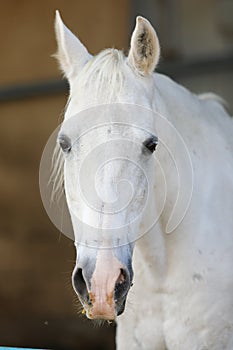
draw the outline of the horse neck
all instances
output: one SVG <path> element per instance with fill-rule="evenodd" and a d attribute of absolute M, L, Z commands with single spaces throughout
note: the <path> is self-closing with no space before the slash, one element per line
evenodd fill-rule
<path fill-rule="evenodd" d="M 190 123 L 195 122 L 195 116 L 200 114 L 200 107 L 198 101 L 199 101 L 198 97 L 193 94 L 188 90 L 171 79 L 163 74 L 155 73 L 153 77 L 154 79 L 154 96 L 152 104 L 152 108 L 154 112 L 159 114 L 169 121 L 172 124 L 180 131 L 185 127 L 189 125 L 188 130 L 184 129 L 186 130 L 184 137 L 190 129 Z"/>
<path fill-rule="evenodd" d="M 182 101 L 182 99 L 187 100 L 191 99 L 191 94 L 185 89 L 174 82 L 167 77 L 159 74 L 154 74 L 154 97 L 152 107 L 156 116 L 155 124 L 159 139 L 161 134 L 164 133 L 164 120 L 166 125 L 166 120 L 173 125 L 179 130 L 185 124 L 187 125 L 186 115 Z M 165 211 L 158 219 L 156 223 L 150 231 L 144 235 L 142 237 L 136 244 L 137 254 L 145 264 L 147 271 L 151 271 L 155 276 L 155 272 L 162 277 L 166 267 L 166 227 L 171 210 L 165 207 Z M 151 222 L 153 220 L 153 216 L 158 217 L 159 213 L 158 207 L 160 207 L 160 203 L 163 199 L 159 184 L 162 179 L 157 173 L 155 168 L 154 186 L 155 190 L 151 199 L 151 205 L 150 210 L 143 219 L 142 228 L 147 221 Z M 176 141 L 173 134 L 173 130 L 168 127 L 162 137 L 164 142 L 171 142 L 172 146 L 170 147 L 176 146 Z M 167 159 L 167 155 L 162 152 L 158 155 L 159 161 L 164 171 L 170 172 L 170 165 Z M 177 195 L 177 188 L 172 184 L 169 188 L 169 192 L 168 194 L 174 203 Z M 171 183 L 173 180 L 173 176 L 171 175 Z"/>

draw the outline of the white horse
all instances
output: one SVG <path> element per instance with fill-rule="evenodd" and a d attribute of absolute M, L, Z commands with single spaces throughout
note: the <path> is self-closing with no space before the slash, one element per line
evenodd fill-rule
<path fill-rule="evenodd" d="M 164 75 L 153 73 L 160 57 L 160 45 L 155 31 L 146 19 L 138 17 L 132 37 L 128 58 L 119 50 L 106 49 L 93 58 L 80 41 L 63 23 L 57 11 L 55 27 L 58 47 L 57 58 L 70 86 L 70 95 L 58 140 L 64 155 L 64 182 L 66 198 L 74 230 L 77 259 L 72 278 L 73 285 L 89 319 L 117 320 L 117 349 L 174 350 L 233 350 L 233 344 L 233 122 L 220 103 L 212 95 L 198 96 L 191 93 Z"/>

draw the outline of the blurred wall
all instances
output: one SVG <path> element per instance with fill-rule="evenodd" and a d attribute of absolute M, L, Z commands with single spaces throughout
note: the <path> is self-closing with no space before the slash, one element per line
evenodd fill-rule
<path fill-rule="evenodd" d="M 0 103 L 1 130 L 0 145 L 1 160 L 0 165 L 0 287 L 0 345 L 36 346 L 44 348 L 63 349 L 112 349 L 114 342 L 114 327 L 94 328 L 92 323 L 80 316 L 80 308 L 70 285 L 70 279 L 75 257 L 73 243 L 57 231 L 47 217 L 41 202 L 38 184 L 38 171 L 41 154 L 49 136 L 59 123 L 66 100 L 65 94 Z M 0 79 L 0 86 L 46 80 L 52 78 L 59 78 L 57 62 L 50 56 L 57 50 L 53 31 L 55 9 L 59 9 L 65 22 L 86 44 L 91 53 L 95 53 L 102 48 L 115 46 L 119 48 L 125 47 L 128 40 L 129 4 L 124 0 L 102 0 L 98 1 L 62 0 L 55 1 L 51 0 L 0 0 L 0 10 L 1 74 Z"/>

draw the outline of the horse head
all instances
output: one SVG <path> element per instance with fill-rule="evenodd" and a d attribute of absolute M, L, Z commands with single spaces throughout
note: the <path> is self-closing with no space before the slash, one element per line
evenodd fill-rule
<path fill-rule="evenodd" d="M 153 94 L 153 82 L 152 73 L 158 61 L 160 50 L 156 33 L 148 21 L 139 16 L 131 40 L 131 45 L 128 58 L 120 51 L 113 49 L 106 50 L 93 57 L 75 35 L 65 26 L 57 12 L 55 25 L 58 48 L 57 57 L 61 68 L 70 83 L 70 94 L 63 123 L 59 132 L 58 141 L 64 156 L 64 179 L 65 193 L 74 232 L 77 257 L 72 277 L 73 286 L 85 310 L 87 317 L 94 319 L 114 319 L 124 311 L 126 299 L 133 279 L 132 259 L 135 242 L 141 233 L 142 220 L 154 207 L 150 194 L 153 188 L 154 152 L 158 142 L 151 105 Z"/>

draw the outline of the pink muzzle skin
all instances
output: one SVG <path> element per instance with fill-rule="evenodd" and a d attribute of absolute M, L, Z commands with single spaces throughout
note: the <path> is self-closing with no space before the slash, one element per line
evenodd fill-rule
<path fill-rule="evenodd" d="M 91 319 L 99 319 L 114 320 L 116 317 L 116 312 L 114 296 L 115 289 L 116 283 L 122 283 L 124 278 L 122 274 L 124 267 L 120 261 L 116 258 L 111 250 L 100 250 L 97 256 L 95 269 L 92 275 L 91 282 L 91 291 L 89 291 L 89 296 L 91 305 L 86 308 L 86 316 Z"/>
<path fill-rule="evenodd" d="M 83 313 L 90 319 L 96 319 L 113 320 L 124 312 L 127 295 L 132 284 L 133 275 L 132 264 L 132 251 L 130 245 L 112 249 L 100 249 L 96 251 L 90 250 L 83 251 L 79 253 L 75 268 L 72 275 L 72 279 L 73 287 L 77 294 L 84 308 Z"/>

